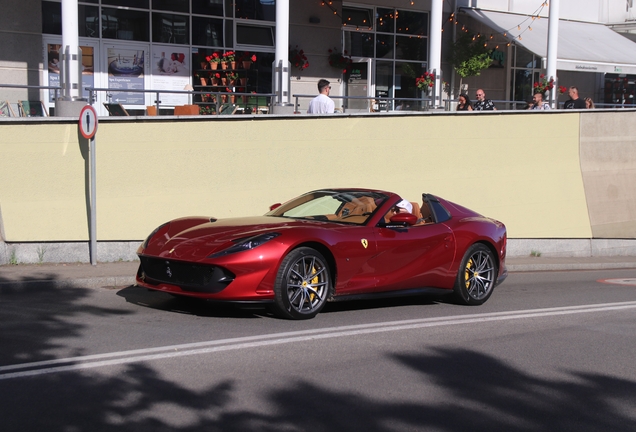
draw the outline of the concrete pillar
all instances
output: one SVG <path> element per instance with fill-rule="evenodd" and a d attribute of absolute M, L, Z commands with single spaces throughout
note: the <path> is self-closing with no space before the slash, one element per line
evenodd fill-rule
<path fill-rule="evenodd" d="M 285 113 L 293 113 L 293 106 L 290 102 L 291 97 L 290 92 L 290 77 L 288 53 L 289 45 L 289 0 L 276 0 L 276 25 L 275 58 L 273 66 L 272 87 L 274 92 L 277 93 L 276 99 L 273 104 L 273 112 L 278 114 Z"/>
<path fill-rule="evenodd" d="M 558 90 L 557 69 L 557 55 L 558 39 L 559 17 L 559 0 L 551 0 L 549 4 L 549 14 L 547 52 L 547 60 L 546 75 L 548 79 L 554 78 L 555 82 L 554 88 L 550 91 L 549 102 L 552 108 L 554 109 L 558 108 L 556 99 L 556 95 Z"/>
<path fill-rule="evenodd" d="M 441 100 L 442 91 L 441 68 L 442 27 L 443 15 L 443 0 L 431 0 L 430 38 L 429 71 L 435 71 L 435 81 L 433 99 L 433 106 L 438 107 L 442 105 Z"/>

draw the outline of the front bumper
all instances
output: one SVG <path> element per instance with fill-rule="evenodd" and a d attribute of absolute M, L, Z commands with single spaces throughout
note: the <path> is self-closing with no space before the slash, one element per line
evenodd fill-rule
<path fill-rule="evenodd" d="M 137 274 L 137 279 L 144 286 L 151 288 L 166 284 L 178 287 L 185 292 L 194 292 L 212 294 L 218 293 L 225 289 L 235 279 L 235 275 L 229 271 L 221 267 L 207 264 L 192 263 L 161 258 L 149 257 L 140 255 L 140 265 Z"/>

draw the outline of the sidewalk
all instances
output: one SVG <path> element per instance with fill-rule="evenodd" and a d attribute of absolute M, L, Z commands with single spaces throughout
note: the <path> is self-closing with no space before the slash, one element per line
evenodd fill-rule
<path fill-rule="evenodd" d="M 85 263 L 0 265 L 0 289 L 10 286 L 23 288 L 47 285 L 64 286 L 74 286 L 87 288 L 110 287 L 122 287 L 133 285 L 136 272 L 138 268 L 138 261 L 126 262 L 99 263 L 95 266 Z M 511 257 L 506 260 L 509 272 L 573 270 L 624 269 L 628 268 L 636 269 L 636 256 L 550 258 L 530 257 Z"/>

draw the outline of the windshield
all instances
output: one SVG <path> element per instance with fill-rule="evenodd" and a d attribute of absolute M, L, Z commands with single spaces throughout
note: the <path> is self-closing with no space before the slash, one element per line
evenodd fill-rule
<path fill-rule="evenodd" d="M 294 199 L 269 212 L 265 215 L 301 219 L 310 219 L 363 225 L 378 207 L 382 205 L 387 198 L 384 194 L 366 191 L 342 191 L 324 190 L 311 192 Z"/>

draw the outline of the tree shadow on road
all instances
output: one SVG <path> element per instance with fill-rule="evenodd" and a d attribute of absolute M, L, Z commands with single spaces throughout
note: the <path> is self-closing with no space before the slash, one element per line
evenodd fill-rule
<path fill-rule="evenodd" d="M 232 375 L 214 374 L 215 363 L 237 351 L 202 354 L 200 358 L 206 369 L 192 367 L 160 372 L 157 362 L 174 360 L 132 363 L 104 368 L 50 373 L 34 376 L 7 378 L 0 365 L 0 415 L 3 432 L 22 431 L 133 431 L 174 432 L 254 430 L 269 432 L 288 431 L 493 431 L 635 431 L 636 381 L 563 368 L 558 378 L 532 375 L 491 355 L 460 348 L 423 347 L 412 351 L 385 354 L 386 367 L 378 364 L 372 371 L 387 370 L 384 383 L 401 382 L 398 378 L 415 374 L 408 391 L 397 385 L 364 392 L 352 376 L 349 390 L 333 389 L 321 379 L 323 371 L 306 370 L 306 375 L 288 375 L 273 363 L 263 364 L 263 370 L 282 377 L 271 387 L 259 387 L 255 403 L 241 403 L 240 395 L 248 391 L 238 368 Z M 64 348 L 65 341 L 83 337 L 84 327 L 75 320 L 81 314 L 100 316 L 127 313 L 119 310 L 98 307 L 90 303 L 90 290 L 68 287 L 46 288 L 23 291 L 4 288 L 2 293 L 0 348 L 1 365 L 55 358 L 54 351 Z M 427 397 L 436 392 L 452 396 L 444 402 Z M 319 347 L 298 346 L 300 353 Z M 134 328 L 122 327 L 121 331 L 131 332 Z M 335 377 L 347 373 L 335 370 Z"/>

